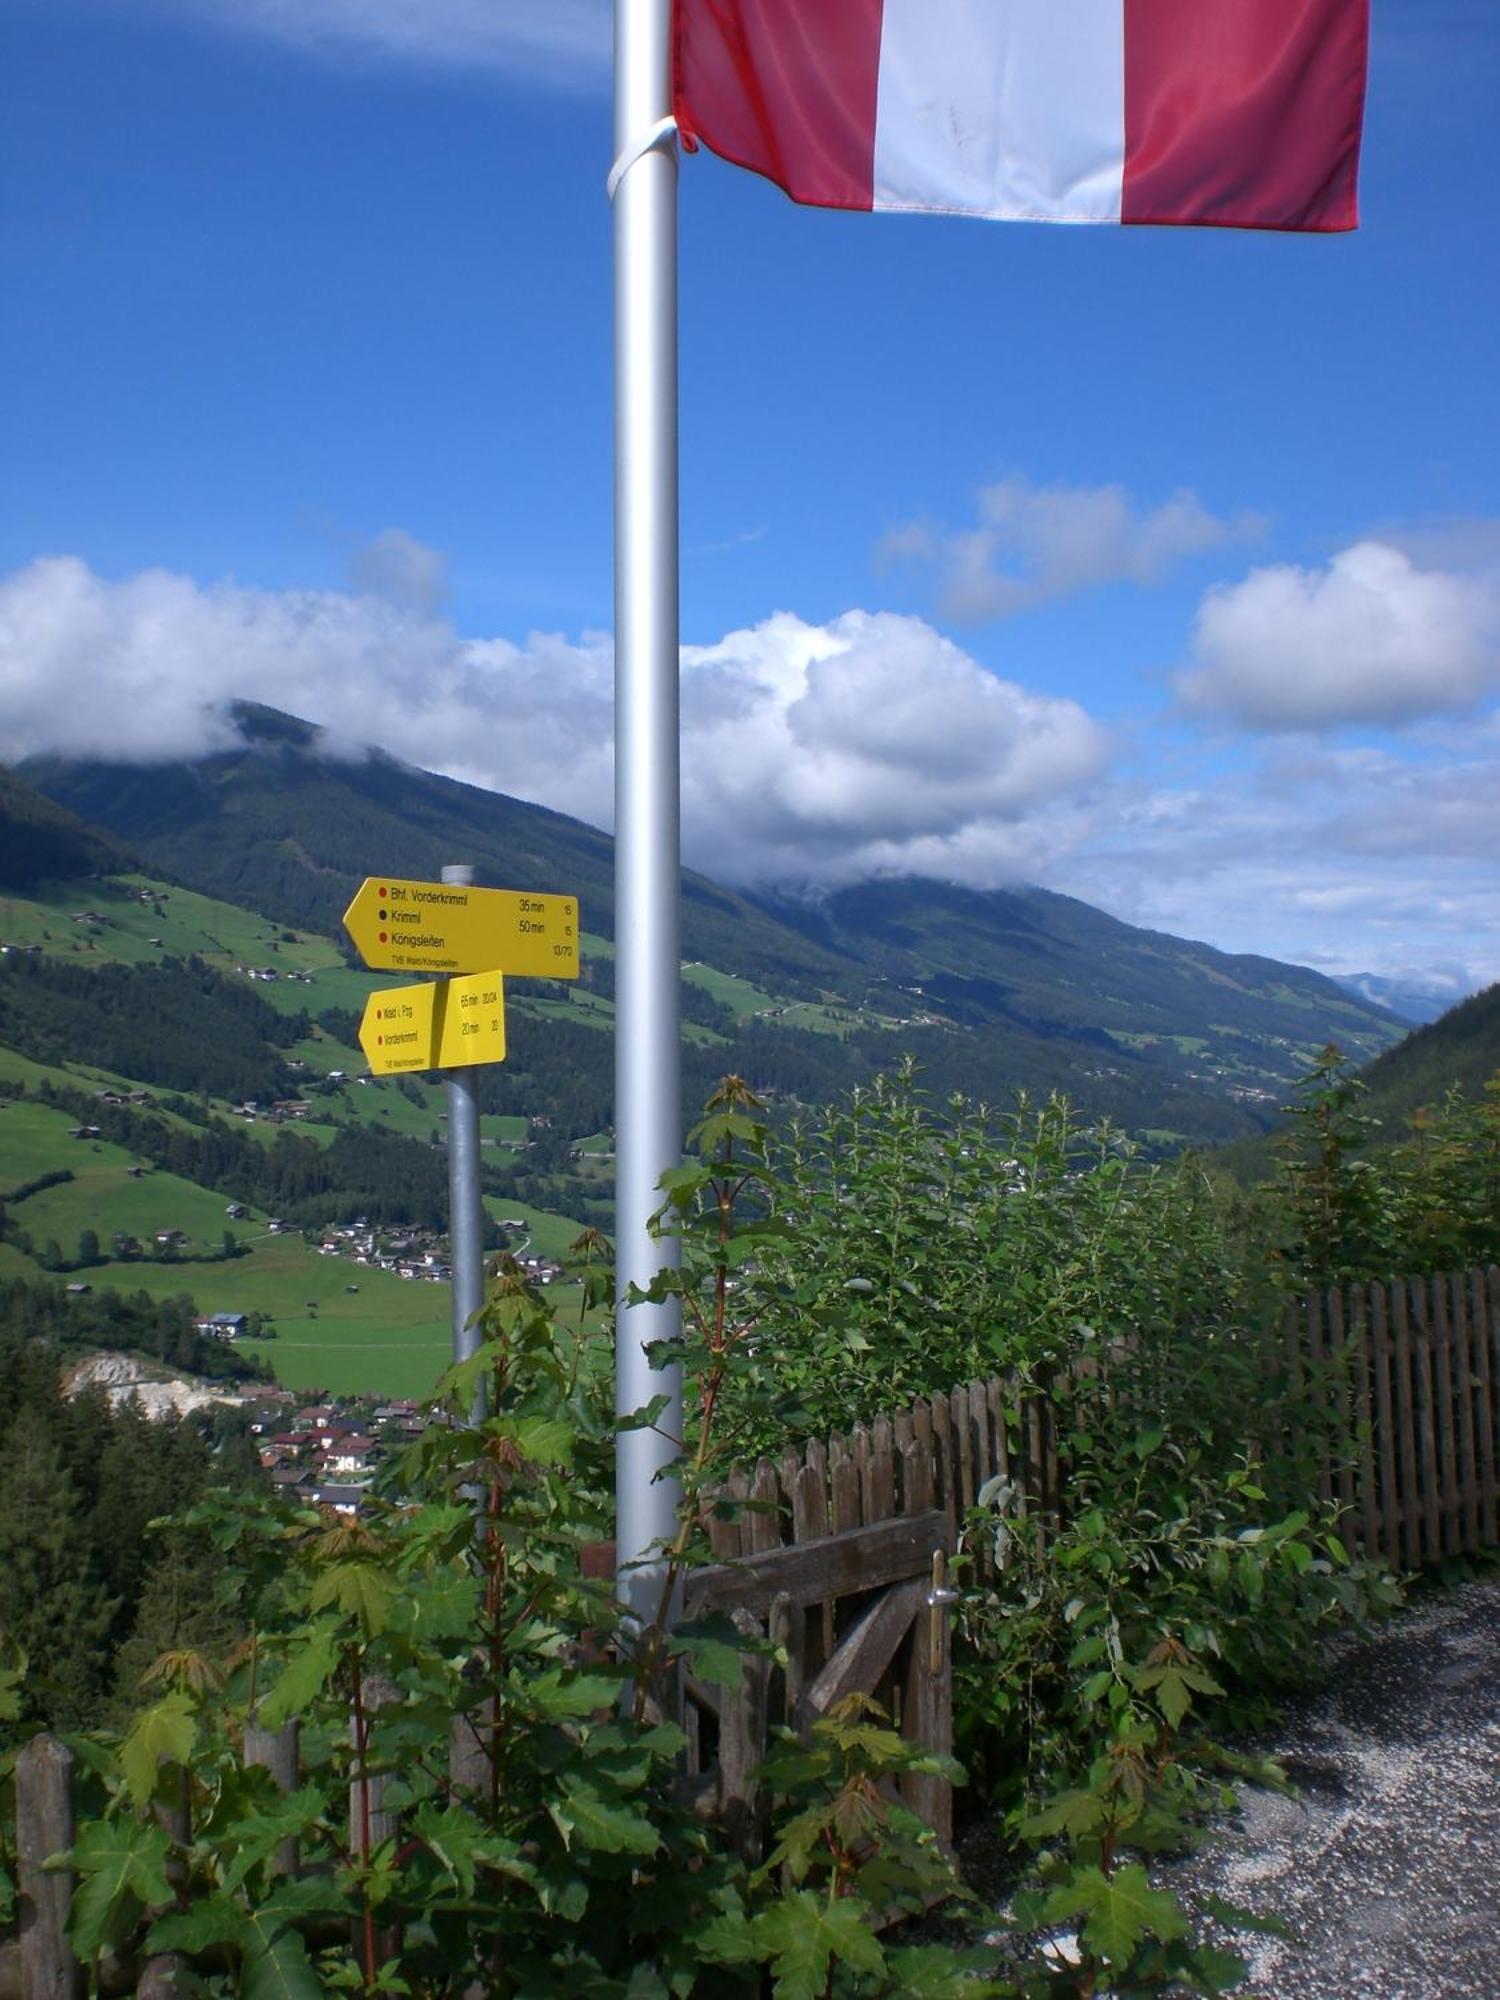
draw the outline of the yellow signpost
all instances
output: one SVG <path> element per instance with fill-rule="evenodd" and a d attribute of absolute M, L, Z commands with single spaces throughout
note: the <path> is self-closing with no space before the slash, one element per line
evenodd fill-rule
<path fill-rule="evenodd" d="M 504 982 L 500 973 L 489 972 L 374 992 L 366 1002 L 358 1039 L 373 1075 L 455 1068 L 505 1060 Z"/>
<path fill-rule="evenodd" d="M 372 968 L 451 975 L 496 968 L 508 975 L 575 980 L 580 972 L 577 898 L 380 877 L 365 878 L 345 913 L 343 924 L 364 962 Z"/>

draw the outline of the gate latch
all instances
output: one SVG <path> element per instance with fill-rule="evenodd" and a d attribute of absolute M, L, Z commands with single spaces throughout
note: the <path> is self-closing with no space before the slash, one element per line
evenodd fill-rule
<path fill-rule="evenodd" d="M 929 1609 L 929 1670 L 935 1677 L 943 1668 L 944 1606 L 957 1601 L 959 1593 L 946 1585 L 946 1552 L 935 1549 L 932 1560 L 931 1588 L 924 1599 Z"/>

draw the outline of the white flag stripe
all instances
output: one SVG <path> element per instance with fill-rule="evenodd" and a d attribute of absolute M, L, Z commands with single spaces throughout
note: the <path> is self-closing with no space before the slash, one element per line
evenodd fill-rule
<path fill-rule="evenodd" d="M 938 210 L 995 218 L 1099 223 L 1120 220 L 1125 146 L 1124 63 L 1124 0 L 884 0 L 875 131 L 873 206 L 879 210 Z"/>

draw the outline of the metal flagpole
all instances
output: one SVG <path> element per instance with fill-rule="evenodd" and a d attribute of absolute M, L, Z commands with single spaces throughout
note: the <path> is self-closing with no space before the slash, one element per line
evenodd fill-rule
<path fill-rule="evenodd" d="M 452 1357 L 455 1364 L 469 1358 L 481 1346 L 481 1334 L 471 1322 L 483 1302 L 483 1215 L 480 1186 L 480 1131 L 475 1082 L 470 1070 L 445 1071 L 450 1205 L 450 1244 L 452 1316 Z M 444 884 L 473 885 L 474 867 L 456 864 L 442 867 L 441 879 Z M 482 1403 L 476 1400 L 476 1417 L 482 1414 Z"/>
<path fill-rule="evenodd" d="M 682 1423 L 680 1366 L 652 1369 L 642 1348 L 681 1334 L 677 1303 L 628 1307 L 628 1290 L 676 1260 L 676 1245 L 654 1241 L 646 1223 L 659 1204 L 658 1177 L 681 1159 L 679 1036 L 680 925 L 676 232 L 677 160 L 670 114 L 671 0 L 615 0 L 615 168 L 609 180 L 614 212 L 615 523 L 616 1153 L 616 1410 L 622 1417 L 664 1393 L 670 1399 L 655 1428 L 629 1431 L 617 1437 L 616 1534 L 621 1599 L 643 1620 L 655 1616 L 661 1577 L 630 1565 L 675 1531 L 679 1483 L 659 1473 L 676 1456 Z"/>

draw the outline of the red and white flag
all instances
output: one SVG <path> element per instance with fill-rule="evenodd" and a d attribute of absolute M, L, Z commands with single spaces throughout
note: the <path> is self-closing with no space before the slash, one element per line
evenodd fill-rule
<path fill-rule="evenodd" d="M 1012 220 L 1211 225 L 1318 231 L 1353 229 L 1368 36 L 1368 0 L 675 0 L 674 110 L 683 139 L 768 176 L 798 202 L 863 210 L 941 212 Z"/>

